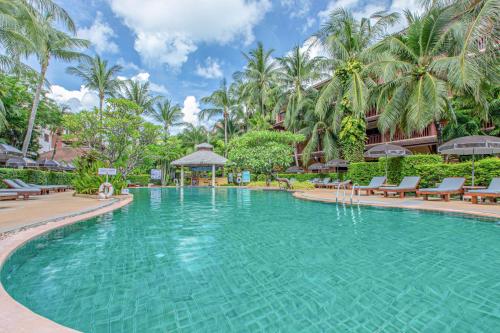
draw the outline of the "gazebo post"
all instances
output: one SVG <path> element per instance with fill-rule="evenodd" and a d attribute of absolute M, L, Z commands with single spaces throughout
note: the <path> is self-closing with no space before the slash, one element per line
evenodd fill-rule
<path fill-rule="evenodd" d="M 181 164 L 180 168 L 181 166 L 181 179 L 180 186 L 183 187 L 184 187 L 184 168 Z"/>
<path fill-rule="evenodd" d="M 212 187 L 215 187 L 215 174 L 216 168 L 214 164 L 212 166 Z"/>

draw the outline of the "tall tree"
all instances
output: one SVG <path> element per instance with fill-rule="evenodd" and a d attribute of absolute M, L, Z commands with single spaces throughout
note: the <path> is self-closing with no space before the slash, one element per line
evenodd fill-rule
<path fill-rule="evenodd" d="M 301 107 L 308 104 L 302 103 L 303 99 L 312 93 L 313 88 L 311 86 L 313 82 L 321 77 L 318 66 L 321 58 L 311 58 L 310 53 L 310 47 L 303 51 L 299 46 L 295 46 L 291 52 L 284 57 L 278 58 L 279 68 L 277 75 L 279 87 L 279 98 L 274 110 L 275 114 L 285 111 L 285 117 L 284 124 L 287 129 L 295 133 L 301 128 L 305 113 L 305 110 Z M 294 147 L 295 164 L 299 166 L 297 147 Z"/>
<path fill-rule="evenodd" d="M 161 124 L 164 132 L 164 136 L 167 137 L 169 133 L 169 129 L 174 126 L 179 126 L 183 124 L 183 115 L 181 107 L 177 104 L 174 105 L 170 99 L 166 99 L 156 103 L 154 108 L 147 114 L 156 121 Z"/>
<path fill-rule="evenodd" d="M 210 119 L 217 116 L 222 116 L 223 120 L 224 132 L 224 139 L 225 151 L 224 156 L 227 156 L 228 136 L 228 123 L 231 113 L 237 106 L 225 79 L 223 79 L 220 84 L 219 88 L 213 92 L 210 96 L 204 97 L 201 100 L 201 102 L 210 106 L 209 108 L 205 108 L 200 111 L 199 115 L 200 119 Z"/>
<path fill-rule="evenodd" d="M 68 73 L 79 77 L 83 80 L 85 87 L 95 91 L 98 93 L 99 101 L 99 111 L 100 119 L 102 122 L 102 118 L 105 96 L 113 96 L 119 89 L 121 85 L 121 81 L 117 78 L 117 74 L 123 69 L 120 65 L 108 66 L 108 61 L 103 59 L 97 54 L 94 58 L 83 58 L 79 65 L 75 67 L 73 66 L 67 69 Z"/>
<path fill-rule="evenodd" d="M 256 112 L 266 115 L 270 113 L 267 104 L 269 96 L 274 85 L 277 68 L 275 61 L 272 58 L 273 49 L 265 50 L 263 44 L 259 42 L 256 48 L 252 50 L 247 54 L 243 54 L 247 62 L 245 69 L 241 72 L 235 73 L 235 79 L 244 81 L 244 95 L 251 101 L 252 105 Z"/>
<path fill-rule="evenodd" d="M 144 113 L 148 113 L 152 111 L 154 104 L 161 98 L 158 96 L 152 96 L 150 89 L 150 83 L 137 80 L 127 80 L 124 84 L 120 93 L 120 97 L 132 101 L 138 105 Z"/>
<path fill-rule="evenodd" d="M 65 61 L 70 61 L 82 59 L 85 56 L 78 50 L 89 45 L 88 41 L 82 39 L 76 38 L 69 34 L 59 30 L 54 27 L 57 23 L 56 18 L 58 17 L 57 13 L 43 10 L 34 12 L 36 19 L 23 19 L 23 28 L 35 47 L 33 50 L 34 55 L 37 59 L 40 66 L 40 71 L 30 115 L 28 122 L 27 130 L 22 149 L 23 155 L 26 156 L 30 143 L 42 90 L 46 77 L 47 70 L 51 59 L 55 59 Z M 72 22 L 67 22 L 67 26 L 72 27 Z"/>

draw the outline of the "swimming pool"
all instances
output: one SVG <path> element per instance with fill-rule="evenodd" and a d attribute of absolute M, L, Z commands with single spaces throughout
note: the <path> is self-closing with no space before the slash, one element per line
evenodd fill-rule
<path fill-rule="evenodd" d="M 500 326 L 500 226 L 464 217 L 424 212 L 326 204 L 296 200 L 289 193 L 231 189 L 188 188 L 184 189 L 134 189 L 134 202 L 127 207 L 87 221 L 60 229 L 29 243 L 14 253 L 1 270 L 1 280 L 6 290 L 18 301 L 37 313 L 66 326 L 86 332 L 278 332 L 496 332 Z"/>

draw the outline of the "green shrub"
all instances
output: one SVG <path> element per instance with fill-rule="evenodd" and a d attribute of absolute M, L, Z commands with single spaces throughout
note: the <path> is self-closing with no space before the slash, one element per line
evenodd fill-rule
<path fill-rule="evenodd" d="M 330 178 L 333 180 L 346 178 L 345 173 L 311 173 L 297 174 L 285 173 L 281 173 L 277 175 L 280 178 L 294 179 L 300 182 L 303 182 L 317 178 Z"/>
<path fill-rule="evenodd" d="M 33 169 L 24 169 L 4 168 L 0 168 L 0 179 L 20 179 L 27 183 L 31 183 L 41 185 L 68 185 L 72 183 L 75 176 L 75 172 L 64 172 L 48 171 Z M 5 186 L 2 184 L 3 188 Z"/>
<path fill-rule="evenodd" d="M 268 177 L 264 174 L 259 174 L 258 176 L 257 174 L 256 181 L 259 182 L 265 182 L 267 178 Z"/>
<path fill-rule="evenodd" d="M 90 158 L 86 160 L 82 158 L 77 163 L 77 171 L 75 172 L 75 176 L 73 180 L 73 186 L 75 189 L 76 193 L 83 194 L 97 194 L 99 189 L 100 185 L 106 181 L 106 176 L 98 176 L 98 168 L 105 167 L 104 163 Z M 111 176 L 107 179 L 113 186 L 115 194 L 120 194 L 122 189 L 126 187 L 126 182 L 122 175 L 118 174 L 115 176 Z"/>
<path fill-rule="evenodd" d="M 427 164 L 443 163 L 443 159 L 441 155 L 433 154 L 417 154 L 415 155 L 411 155 L 404 157 L 389 157 L 387 162 L 388 170 L 388 182 L 395 184 L 400 182 L 404 176 L 412 176 L 416 175 L 417 170 L 414 168 L 418 165 Z M 385 175 L 385 163 L 386 157 L 379 158 L 379 166 Z"/>
<path fill-rule="evenodd" d="M 137 184 L 143 186 L 147 186 L 150 182 L 150 175 L 148 174 L 138 174 L 136 175 L 128 175 L 127 180 L 129 183 L 133 184 Z"/>
<path fill-rule="evenodd" d="M 360 162 L 356 163 L 350 163 L 348 171 L 346 178 L 351 180 L 353 183 L 361 185 L 367 185 L 373 177 L 384 175 L 385 173 L 384 167 L 378 162 Z"/>

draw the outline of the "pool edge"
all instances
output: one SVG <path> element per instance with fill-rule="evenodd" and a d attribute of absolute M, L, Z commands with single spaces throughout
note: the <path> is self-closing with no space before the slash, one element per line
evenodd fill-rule
<path fill-rule="evenodd" d="M 476 212 L 461 210 L 453 209 L 442 207 L 436 208 L 438 207 L 413 206 L 399 205 L 395 202 L 394 204 L 383 204 L 371 202 L 363 202 L 363 201 L 352 203 L 348 202 L 337 202 L 331 199 L 318 197 L 319 196 L 308 196 L 306 191 L 294 191 L 291 193 L 294 198 L 300 200 L 325 203 L 332 204 L 357 205 L 368 206 L 380 208 L 390 209 L 415 210 L 439 213 L 455 215 L 461 215 L 470 218 L 482 218 L 487 220 L 491 219 L 491 223 L 496 221 L 492 219 L 500 219 L 500 217 L 498 214 L 483 212 Z"/>
<path fill-rule="evenodd" d="M 78 332 L 76 330 L 66 327 L 51 320 L 35 313 L 11 297 L 4 288 L 0 280 L 0 332 L 39 332 L 37 333 Z M 56 218 L 55 221 L 46 221 L 46 223 L 39 225 L 20 231 L 0 240 L 0 271 L 4 264 L 15 251 L 30 241 L 53 230 L 72 224 L 87 220 L 94 217 L 116 210 L 130 204 L 133 200 L 133 194 L 124 198 L 120 198 L 115 202 L 91 211 L 83 212 L 75 214 L 71 214 L 63 218 Z"/>

